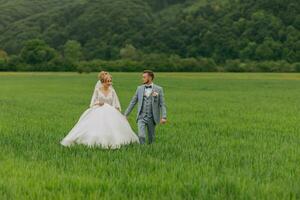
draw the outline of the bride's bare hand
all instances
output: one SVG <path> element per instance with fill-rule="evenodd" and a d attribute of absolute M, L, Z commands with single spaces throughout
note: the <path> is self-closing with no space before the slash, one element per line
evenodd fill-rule
<path fill-rule="evenodd" d="M 94 105 L 102 106 L 105 104 L 103 103 L 97 102 L 99 103 L 97 103 Z"/>

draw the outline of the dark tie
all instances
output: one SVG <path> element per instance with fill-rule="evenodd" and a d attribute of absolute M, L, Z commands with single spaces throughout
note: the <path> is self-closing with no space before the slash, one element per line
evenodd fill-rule
<path fill-rule="evenodd" d="M 152 88 L 151 84 L 150 86 L 145 86 L 146 89 L 151 88 Z"/>

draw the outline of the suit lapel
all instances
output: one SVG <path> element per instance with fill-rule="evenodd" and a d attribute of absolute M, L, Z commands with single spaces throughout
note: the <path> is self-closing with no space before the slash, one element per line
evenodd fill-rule
<path fill-rule="evenodd" d="M 152 102 L 152 108 L 154 104 L 154 98 L 152 94 L 154 93 L 152 92 L 157 92 L 156 87 L 155 83 L 154 85 L 153 83 L 153 87 L 151 95 L 152 97 L 151 96 Z"/>
<path fill-rule="evenodd" d="M 145 86 L 141 86 L 143 87 L 140 89 L 139 95 L 139 99 L 141 102 L 142 105 L 143 101 L 143 97 L 145 89 Z"/>

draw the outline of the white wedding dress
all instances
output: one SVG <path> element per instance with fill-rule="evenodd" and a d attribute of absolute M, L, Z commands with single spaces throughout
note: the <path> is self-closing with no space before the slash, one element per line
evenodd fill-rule
<path fill-rule="evenodd" d="M 96 85 L 89 109 L 84 112 L 77 123 L 69 133 L 60 143 L 64 146 L 70 146 L 74 144 L 83 144 L 91 147 L 94 146 L 98 146 L 102 148 L 107 148 L 114 149 L 119 148 L 123 145 L 132 143 L 139 142 L 138 138 L 131 128 L 126 118 L 120 113 L 121 109 L 118 97 L 113 87 L 110 87 L 110 92 L 106 97 L 101 91 L 102 84 L 98 81 Z M 102 106 L 96 105 L 98 103 L 105 103 Z"/>

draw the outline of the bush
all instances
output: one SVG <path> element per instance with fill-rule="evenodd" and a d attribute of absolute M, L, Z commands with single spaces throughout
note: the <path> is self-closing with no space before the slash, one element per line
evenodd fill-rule
<path fill-rule="evenodd" d="M 19 56 L 13 55 L 9 57 L 7 65 L 8 67 L 8 71 L 23 71 L 25 70 L 20 70 L 19 67 L 21 65 L 25 65 L 23 64 L 22 64 L 22 60 Z"/>
<path fill-rule="evenodd" d="M 300 63 L 295 63 L 294 62 L 293 67 L 296 72 L 300 72 Z"/>
<path fill-rule="evenodd" d="M 209 72 L 218 71 L 217 66 L 214 60 L 210 58 L 199 58 L 198 61 L 201 68 L 201 71 L 205 72 Z"/>
<path fill-rule="evenodd" d="M 78 66 L 77 68 L 77 72 L 81 74 L 82 73 L 90 73 L 91 72 L 91 68 L 87 66 Z"/>
<path fill-rule="evenodd" d="M 7 60 L 3 59 L 0 58 L 0 71 L 8 71 L 8 64 Z"/>
<path fill-rule="evenodd" d="M 285 61 L 281 60 L 282 61 L 265 61 L 257 63 L 257 70 L 255 71 L 270 72 L 293 72 L 294 70 L 291 64 Z"/>
<path fill-rule="evenodd" d="M 224 69 L 225 71 L 230 72 L 244 72 L 246 67 L 247 66 L 241 65 L 240 60 L 228 60 L 225 62 Z"/>
<path fill-rule="evenodd" d="M 300 72 L 300 64 L 296 63 L 292 64 L 284 60 L 274 61 L 242 61 L 238 59 L 232 60 L 228 60 L 222 65 L 218 66 L 212 58 L 205 58 L 201 57 L 197 58 L 192 57 L 188 58 L 182 58 L 177 55 L 168 56 L 164 54 L 145 54 L 141 55 L 139 60 L 126 59 L 112 60 L 103 60 L 97 59 L 89 61 L 85 61 L 71 62 L 64 59 L 59 54 L 47 62 L 43 63 L 30 64 L 26 63 L 18 56 L 11 56 L 6 62 L 0 59 L 0 71 L 8 70 L 13 71 L 76 71 L 80 73 L 88 73 L 92 71 L 96 72 L 103 70 L 114 72 L 139 72 L 145 69 L 150 69 L 154 71 L 161 72 L 212 72 L 216 71 L 237 72 L 293 72 L 297 71 Z"/>
<path fill-rule="evenodd" d="M 175 67 L 174 66 L 170 61 L 169 57 L 163 54 L 156 54 L 152 53 L 152 54 L 143 55 L 142 59 L 142 63 L 141 63 L 143 67 L 141 68 L 146 68 L 155 71 L 173 71 L 171 70 Z"/>

